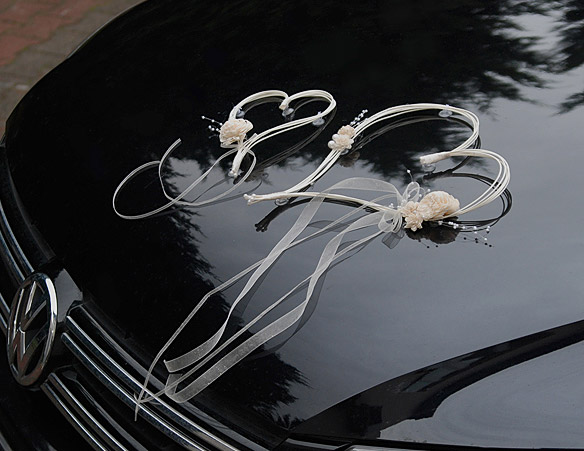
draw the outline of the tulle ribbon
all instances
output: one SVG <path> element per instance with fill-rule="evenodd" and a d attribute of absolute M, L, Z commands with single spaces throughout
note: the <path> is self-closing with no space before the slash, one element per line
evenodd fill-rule
<path fill-rule="evenodd" d="M 395 244 L 394 238 L 403 233 L 403 207 L 411 201 L 418 202 L 423 196 L 419 184 L 412 181 L 401 194 L 393 184 L 378 179 L 362 178 L 348 178 L 321 192 L 305 191 L 335 163 L 342 151 L 334 149 L 315 172 L 300 183 L 285 191 L 264 195 L 244 195 L 250 204 L 265 200 L 283 200 L 302 197 L 310 199 L 291 228 L 265 257 L 207 293 L 197 304 L 160 350 L 150 366 L 139 394 L 136 398 L 136 416 L 142 404 L 159 398 L 164 395 L 179 403 L 187 401 L 198 394 L 244 358 L 300 321 L 319 282 L 330 267 L 344 256 L 382 234 L 388 234 L 384 239 L 390 247 Z M 313 272 L 269 306 L 230 337 L 225 337 L 226 329 L 237 307 L 245 297 L 253 293 L 274 263 L 288 250 L 326 232 L 337 233 L 325 246 Z M 510 171 L 506 160 L 498 154 L 489 150 L 468 148 L 477 140 L 479 124 L 477 116 L 466 110 L 439 104 L 413 104 L 385 109 L 352 128 L 356 136 L 378 122 L 407 113 L 430 109 L 441 109 L 450 114 L 456 113 L 468 119 L 473 130 L 471 137 L 452 150 L 423 156 L 419 159 L 422 164 L 432 164 L 450 157 L 480 157 L 495 160 L 499 167 L 497 174 L 485 191 L 464 207 L 457 206 L 455 211 L 424 218 L 425 221 L 436 221 L 462 215 L 488 204 L 505 192 L 510 180 Z M 163 362 L 169 374 L 164 389 L 151 392 L 149 385 L 153 370 L 179 335 L 213 295 L 226 289 L 247 277 L 247 281 L 228 310 L 225 320 L 209 338 L 188 352 Z M 316 232 L 300 238 L 301 234 L 310 226 L 321 205 L 326 199 L 359 206 L 342 217 L 325 225 Z M 291 296 L 306 286 L 306 293 L 300 303 L 256 332 L 249 332 L 252 327 Z M 370 201 L 337 193 L 342 190 L 363 191 L 382 194 Z M 347 233 L 375 227 L 375 231 L 353 242 L 344 242 Z M 361 216 L 347 223 L 343 222 L 360 212 Z M 171 204 L 182 202 L 180 198 L 173 198 Z M 249 336 L 236 342 L 247 332 Z"/>
<path fill-rule="evenodd" d="M 402 216 L 396 208 L 386 207 L 364 215 L 345 226 L 327 243 L 313 272 L 258 315 L 235 334 L 219 345 L 229 321 L 237 305 L 258 283 L 261 278 L 285 251 L 325 232 L 338 230 L 343 221 L 367 208 L 365 204 L 340 218 L 327 224 L 320 230 L 303 238 L 298 238 L 311 222 L 328 194 L 341 190 L 357 190 L 383 193 L 372 201 L 375 205 L 392 200 L 399 206 L 419 198 L 421 190 L 418 183 L 412 181 L 401 194 L 393 184 L 381 180 L 365 178 L 350 178 L 335 184 L 308 202 L 291 228 L 264 259 L 257 262 L 209 292 L 202 298 L 157 354 L 149 369 L 141 391 L 136 400 L 136 414 L 142 403 L 149 402 L 165 394 L 176 402 L 185 402 L 195 396 L 244 358 L 270 340 L 297 324 L 304 312 L 319 280 L 336 260 L 381 234 L 399 232 L 402 226 Z M 227 288 L 252 273 L 249 279 L 231 306 L 223 323 L 211 337 L 197 347 L 175 358 L 163 361 L 170 375 L 163 390 L 153 393 L 148 390 L 148 384 L 154 368 L 171 345 L 211 296 Z M 231 344 L 307 282 L 308 287 L 303 301 L 294 308 L 252 335 L 222 357 L 183 388 L 178 387 Z M 371 234 L 342 247 L 343 240 L 348 233 L 377 225 L 377 230 Z"/>

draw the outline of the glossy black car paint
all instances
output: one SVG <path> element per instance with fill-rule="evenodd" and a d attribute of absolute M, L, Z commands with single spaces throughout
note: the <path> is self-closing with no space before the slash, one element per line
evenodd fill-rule
<path fill-rule="evenodd" d="M 581 447 L 584 394 L 582 374 L 583 305 L 581 209 L 582 127 L 582 5 L 576 1 L 542 2 L 290 2 L 286 3 L 171 1 L 146 2 L 105 28 L 44 79 L 25 98 L 7 122 L 6 149 L 14 184 L 32 223 L 85 294 L 90 307 L 113 323 L 111 332 L 145 366 L 204 292 L 266 255 L 297 217 L 301 206 L 275 210 L 273 203 L 249 206 L 239 197 L 205 208 L 185 209 L 143 221 L 123 221 L 112 212 L 111 199 L 116 186 L 133 167 L 159 157 L 177 137 L 184 142 L 165 179 L 178 190 L 223 152 L 200 115 L 222 119 L 239 99 L 259 90 L 282 89 L 290 93 L 315 87 L 334 93 L 340 105 L 329 126 L 304 148 L 271 166 L 244 186 L 261 194 L 285 188 L 312 171 L 325 155 L 330 135 L 366 107 L 371 113 L 392 105 L 425 101 L 448 103 L 480 112 L 482 146 L 504 155 L 511 164 L 513 204 L 509 213 L 493 227 L 487 244 L 458 236 L 439 237 L 440 246 L 419 234 L 408 234 L 391 250 L 378 239 L 329 272 L 301 328 L 242 362 L 192 401 L 196 406 L 270 449 L 291 437 L 499 447 Z M 484 186 L 470 178 L 426 179 L 416 157 L 455 146 L 469 131 L 463 125 L 434 118 L 390 130 L 335 167 L 315 187 L 321 190 L 350 175 L 381 178 L 402 187 L 409 181 L 406 167 L 427 187 L 444 189 L 467 201 Z M 240 325 L 312 270 L 327 237 L 285 254 L 238 316 Z M 236 289 L 215 298 L 175 350 L 186 349 L 209 335 L 233 300 Z M 127 209 L 139 212 L 162 201 L 153 182 L 130 187 L 122 198 Z M 307 137 L 313 130 L 280 138 L 258 150 L 259 163 Z M 275 103 L 248 113 L 258 130 L 283 120 Z M 347 211 L 347 206 L 327 205 L 319 219 L 333 219 Z M 500 204 L 477 212 L 473 219 L 495 218 L 502 210 Z M 476 162 L 463 170 L 491 175 L 494 167 Z"/>

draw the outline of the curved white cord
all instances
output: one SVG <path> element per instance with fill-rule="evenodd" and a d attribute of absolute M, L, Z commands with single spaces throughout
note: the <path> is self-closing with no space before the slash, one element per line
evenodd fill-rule
<path fill-rule="evenodd" d="M 321 177 L 353 143 L 353 138 L 361 134 L 370 127 L 380 122 L 408 113 L 429 110 L 438 110 L 460 115 L 469 120 L 472 127 L 472 133 L 464 142 L 450 151 L 436 153 L 420 157 L 420 163 L 425 164 L 435 163 L 444 159 L 459 156 L 467 156 L 487 158 L 495 160 L 499 166 L 498 174 L 491 185 L 478 197 L 467 205 L 461 208 L 457 207 L 452 211 L 434 216 L 429 220 L 439 220 L 454 217 L 472 211 L 489 203 L 500 196 L 508 186 L 510 179 L 510 169 L 506 160 L 497 153 L 483 149 L 471 149 L 472 144 L 477 140 L 479 133 L 479 118 L 473 113 L 464 109 L 447 105 L 430 103 L 419 103 L 395 106 L 385 109 L 358 123 L 355 127 L 349 126 L 342 127 L 329 144 L 331 151 L 317 169 L 300 183 L 282 192 L 263 195 L 245 194 L 244 197 L 249 204 L 267 200 L 291 199 L 297 197 L 312 198 L 323 194 L 316 192 L 302 191 Z M 389 207 L 378 204 L 374 205 L 369 201 L 332 193 L 325 193 L 324 197 L 335 200 L 352 202 L 382 211 L 386 211 Z M 396 205 L 398 209 L 405 205 Z"/>
<path fill-rule="evenodd" d="M 325 110 L 314 115 L 299 119 L 279 125 L 263 132 L 254 135 L 246 140 L 242 140 L 237 142 L 236 146 L 238 150 L 233 162 L 230 173 L 234 176 L 238 175 L 241 163 L 246 154 L 255 146 L 267 139 L 287 131 L 310 124 L 315 121 L 324 117 L 334 110 L 336 106 L 336 102 L 333 96 L 328 92 L 321 90 L 307 90 L 288 96 L 284 91 L 263 91 L 250 96 L 243 100 L 232 109 L 229 115 L 229 120 L 235 120 L 239 111 L 247 104 L 265 97 L 282 97 L 283 99 L 279 107 L 283 111 L 289 108 L 290 103 L 298 99 L 305 98 L 321 99 L 329 103 Z"/>
<path fill-rule="evenodd" d="M 420 157 L 421 164 L 428 164 L 427 161 L 436 162 L 448 158 L 458 156 L 464 156 L 488 158 L 496 161 L 499 167 L 497 175 L 492 184 L 479 196 L 474 200 L 465 206 L 446 216 L 444 218 L 454 217 L 477 209 L 491 202 L 500 196 L 506 189 L 510 181 L 510 168 L 507 161 L 500 155 L 492 151 L 481 149 L 462 149 L 432 154 Z"/>
<path fill-rule="evenodd" d="M 344 129 L 352 134 L 344 142 L 347 146 L 335 146 L 333 141 L 328 144 L 332 149 L 318 167 L 308 176 L 303 180 L 292 187 L 280 193 L 245 196 L 249 204 L 267 200 L 273 200 L 275 195 L 282 194 L 282 199 L 287 194 L 293 194 L 302 191 L 311 186 L 319 179 L 336 163 L 338 159 L 350 149 L 353 142 L 353 138 L 363 134 L 368 128 L 382 121 L 390 120 L 402 115 L 417 112 L 432 110 L 445 111 L 453 114 L 457 114 L 467 119 L 472 127 L 472 134 L 462 143 L 451 151 L 456 151 L 469 148 L 477 140 L 479 133 L 479 118 L 473 113 L 465 109 L 444 104 L 430 103 L 417 103 L 415 104 L 407 104 L 390 107 L 381 111 L 366 119 L 360 121 L 355 127 L 349 126 L 345 126 L 340 129 L 339 133 Z"/>
<path fill-rule="evenodd" d="M 224 159 L 237 152 L 234 148 L 219 157 L 208 170 L 203 173 L 184 190 L 180 194 L 175 197 L 170 196 L 165 189 L 162 177 L 162 168 L 163 164 L 173 151 L 181 144 L 181 140 L 177 139 L 167 150 L 161 159 L 143 164 L 132 171 L 122 180 L 115 190 L 112 199 L 112 205 L 113 209 L 117 215 L 124 219 L 131 220 L 143 219 L 160 213 L 170 208 L 175 205 L 192 206 L 202 206 L 218 200 L 232 192 L 245 182 L 255 167 L 256 161 L 255 153 L 251 152 L 252 158 L 252 162 L 245 175 L 239 181 L 226 191 L 210 199 L 197 202 L 189 202 L 181 200 L 187 195 Z M 120 212 L 117 207 L 116 202 L 120 192 L 129 181 L 145 170 L 157 166 L 158 169 L 159 180 L 161 184 L 163 193 L 169 201 L 161 206 L 141 214 L 131 215 L 125 214 Z"/>
<path fill-rule="evenodd" d="M 462 149 L 423 156 L 419 159 L 424 163 L 429 160 L 433 162 L 439 161 L 443 159 L 458 156 L 463 156 L 480 157 L 492 159 L 497 162 L 499 167 L 497 175 L 493 181 L 482 194 L 465 206 L 457 209 L 451 213 L 432 218 L 432 220 L 439 220 L 459 216 L 463 214 L 477 209 L 491 202 L 500 196 L 506 189 L 510 181 L 510 169 L 506 160 L 501 156 L 495 152 L 483 149 Z M 269 200 L 290 199 L 299 197 L 312 198 L 323 196 L 328 199 L 340 201 L 350 202 L 380 211 L 385 212 L 393 208 L 386 205 L 382 205 L 371 201 L 361 199 L 327 192 L 312 192 L 308 191 L 294 192 L 289 192 L 288 191 L 259 196 L 254 194 L 244 196 L 249 205 L 260 201 Z M 404 198 L 401 205 L 397 204 L 394 210 L 398 210 L 409 200 L 417 201 L 418 199 L 411 198 L 409 199 Z"/>
<path fill-rule="evenodd" d="M 184 190 L 175 197 L 171 196 L 165 188 L 162 175 L 162 168 L 174 150 L 182 143 L 178 138 L 166 151 L 160 160 L 151 161 L 140 166 L 130 172 L 117 186 L 112 197 L 112 204 L 114 212 L 123 219 L 136 220 L 150 217 L 177 205 L 183 206 L 198 207 L 213 203 L 226 196 L 241 186 L 247 179 L 255 167 L 257 160 L 252 148 L 267 139 L 290 130 L 307 125 L 329 114 L 336 106 L 336 101 L 330 93 L 320 90 L 309 90 L 300 92 L 290 96 L 283 91 L 275 90 L 267 90 L 250 95 L 238 103 L 230 112 L 228 121 L 244 121 L 242 132 L 235 138 L 235 144 L 227 140 L 220 145 L 231 149 L 219 157 L 208 170 L 204 172 Z M 239 112 L 247 105 L 262 99 L 274 97 L 283 99 L 279 107 L 282 111 L 287 109 L 292 101 L 303 98 L 321 99 L 329 103 L 325 110 L 314 115 L 294 120 L 274 127 L 246 139 L 245 134 L 252 127 L 251 122 L 236 118 Z M 164 195 L 169 201 L 164 205 L 140 214 L 131 215 L 120 212 L 117 203 L 120 191 L 135 177 L 142 172 L 153 167 L 157 167 L 159 180 Z M 234 155 L 230 175 L 239 174 L 241 162 L 248 153 L 253 158 L 249 167 L 234 185 L 227 190 L 209 199 L 189 202 L 183 200 L 195 187 L 199 185 L 220 162 L 229 156 Z"/>

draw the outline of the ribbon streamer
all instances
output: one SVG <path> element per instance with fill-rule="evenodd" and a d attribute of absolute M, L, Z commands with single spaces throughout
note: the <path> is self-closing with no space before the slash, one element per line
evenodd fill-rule
<path fill-rule="evenodd" d="M 267 256 L 207 293 L 197 304 L 160 350 L 151 364 L 136 402 L 136 416 L 141 405 L 165 395 L 177 402 L 185 402 L 198 394 L 244 358 L 300 321 L 319 282 L 330 267 L 346 254 L 383 234 L 393 237 L 403 233 L 409 219 L 404 211 L 412 202 L 416 203 L 424 197 L 419 183 L 411 181 L 402 193 L 392 184 L 382 180 L 366 178 L 348 178 L 321 192 L 302 191 L 327 171 L 340 155 L 339 143 L 352 143 L 352 139 L 337 135 L 338 139 L 329 146 L 333 150 L 315 172 L 294 187 L 282 192 L 259 196 L 255 195 L 244 196 L 250 204 L 259 201 L 298 198 L 310 199 L 291 228 L 273 248 Z M 255 290 L 272 265 L 288 250 L 326 232 L 337 232 L 326 244 L 312 273 L 306 277 L 231 336 L 225 338 L 226 329 L 238 304 Z M 471 136 L 453 150 L 420 157 L 421 164 L 430 164 L 455 156 L 488 158 L 497 162 L 499 168 L 496 176 L 481 195 L 463 207 L 456 202 L 455 209 L 429 217 L 424 217 L 424 221 L 437 221 L 462 215 L 490 203 L 506 191 L 510 180 L 510 170 L 505 158 L 490 150 L 469 148 L 478 140 L 478 118 L 472 113 L 458 108 L 437 104 L 415 104 L 389 108 L 356 125 L 354 129 L 357 134 L 382 120 L 415 111 L 438 109 L 460 114 L 470 120 L 473 130 Z M 223 322 L 211 336 L 190 351 L 164 362 L 169 375 L 163 390 L 152 392 L 148 389 L 153 370 L 172 344 L 198 312 L 213 295 L 228 288 L 245 277 L 249 277 L 229 309 Z M 312 222 L 324 200 L 357 206 L 351 212 L 325 225 L 318 231 L 302 238 L 300 236 Z M 258 322 L 300 289 L 308 285 L 303 300 L 296 306 L 238 344 L 235 343 Z M 354 231 L 367 229 L 376 226 L 376 231 L 350 243 L 344 243 L 346 235 Z M 382 193 L 376 198 L 369 200 L 337 193 L 342 190 Z M 359 213 L 365 213 L 349 223 L 344 221 Z M 384 240 L 389 247 L 396 244 L 395 240 Z M 391 198 L 395 203 L 385 204 Z"/>
<path fill-rule="evenodd" d="M 387 207 L 364 216 L 351 223 L 328 242 L 313 273 L 303 280 L 257 316 L 220 346 L 217 346 L 237 305 L 254 286 L 261 277 L 285 251 L 336 227 L 366 208 L 365 204 L 328 224 L 320 230 L 301 239 L 297 239 L 314 217 L 325 198 L 327 193 L 338 190 L 348 189 L 380 192 L 384 194 L 371 202 L 376 205 L 383 200 L 392 199 L 399 205 L 420 195 L 420 187 L 415 181 L 408 185 L 403 195 L 390 183 L 374 179 L 352 178 L 338 183 L 310 201 L 304 208 L 293 226 L 264 259 L 257 262 L 209 292 L 203 297 L 159 352 L 150 366 L 141 391 L 136 400 L 136 413 L 141 405 L 165 394 L 177 402 L 184 402 L 196 395 L 235 364 L 272 338 L 294 325 L 302 316 L 318 281 L 334 261 L 382 233 L 395 232 L 401 229 L 402 219 L 401 214 L 395 209 Z M 232 305 L 224 322 L 212 336 L 203 343 L 185 354 L 164 362 L 168 371 L 174 373 L 197 364 L 183 375 L 170 375 L 164 390 L 145 397 L 152 371 L 170 346 L 211 296 L 227 288 L 243 278 L 254 271 Z M 177 387 L 271 311 L 283 302 L 300 286 L 308 281 L 308 290 L 302 303 L 252 336 L 228 353 L 182 390 L 177 391 Z M 347 233 L 372 226 L 378 224 L 378 231 L 339 250 L 344 237 Z"/>

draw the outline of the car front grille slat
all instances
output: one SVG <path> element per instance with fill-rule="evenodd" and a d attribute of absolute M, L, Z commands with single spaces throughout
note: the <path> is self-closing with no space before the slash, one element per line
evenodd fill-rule
<path fill-rule="evenodd" d="M 43 391 L 55 405 L 62 414 L 95 450 L 104 451 L 111 450 L 113 445 L 117 450 L 127 450 L 115 438 L 108 433 L 82 405 L 78 399 L 69 391 L 61 380 L 56 375 L 51 374 L 45 383 L 41 387 Z"/>
<path fill-rule="evenodd" d="M 67 331 L 62 337 L 63 342 L 81 363 L 126 405 L 130 408 L 127 415 L 131 415 L 135 405 L 134 393 L 140 392 L 142 387 L 139 381 L 133 376 L 118 362 L 102 349 L 70 315 L 67 319 Z M 190 449 L 205 450 L 207 445 L 219 450 L 230 451 L 237 450 L 233 446 L 203 428 L 175 409 L 164 401 L 159 401 L 147 407 L 143 405 L 138 414 L 157 429 L 184 447 Z"/>
<path fill-rule="evenodd" d="M 7 219 L 1 199 L 0 201 L 0 262 L 4 260 L 4 266 L 3 270 L 8 278 L 9 283 L 15 283 L 19 284 L 29 275 L 34 271 L 17 240 Z M 10 296 L 13 294 L 5 291 L 0 293 L 0 329 L 4 335 L 6 335 L 10 306 Z M 1 290 L 7 290 L 8 286 L 2 286 Z"/>
<path fill-rule="evenodd" d="M 9 307 L 2 294 L 1 292 L 0 295 L 0 329 L 5 336 L 7 333 L 7 326 L 9 315 Z"/>
<path fill-rule="evenodd" d="M 75 343 L 68 334 L 63 334 L 62 338 L 63 342 L 71 351 L 80 362 L 105 386 L 125 404 L 131 408 L 134 406 L 134 398 L 109 375 L 98 366 L 80 346 Z M 200 451 L 207 451 L 202 447 L 172 427 L 167 423 L 156 415 L 148 408 L 145 408 L 140 410 L 140 416 L 145 419 L 159 430 L 167 435 L 176 442 L 185 448 Z M 128 410 L 128 414 L 131 414 L 131 410 Z"/>
<path fill-rule="evenodd" d="M 23 281 L 25 277 L 33 272 L 33 268 L 17 241 L 8 221 L 1 200 L 0 201 L 0 250 L 6 261 L 7 267 L 12 276 L 16 281 L 21 282 Z"/>
<path fill-rule="evenodd" d="M 138 414 L 148 422 L 137 426 L 130 424 L 135 404 L 134 393 L 141 391 L 140 379 L 146 372 L 107 332 L 83 306 L 74 309 L 83 315 L 81 325 L 70 315 L 66 316 L 65 330 L 60 337 L 65 347 L 73 356 L 73 365 L 66 368 L 74 374 L 80 374 L 75 383 L 63 375 L 63 366 L 50 374 L 40 387 L 57 408 L 95 450 L 124 449 L 138 450 L 151 448 L 141 446 L 141 442 L 163 442 L 173 449 L 177 446 L 188 449 L 200 451 L 210 450 L 235 451 L 234 447 L 190 418 L 191 411 L 213 430 L 232 435 L 225 427 L 194 407 L 188 406 L 186 414 L 162 401 L 143 406 Z M 0 330 L 6 336 L 10 313 L 10 303 L 17 286 L 35 271 L 18 240 L 8 220 L 6 204 L 0 196 L 0 255 L 0 304 Z M 259 449 L 256 445 L 241 437 L 245 447 Z M 0 180 L 3 190 L 8 189 L 6 180 Z"/>

